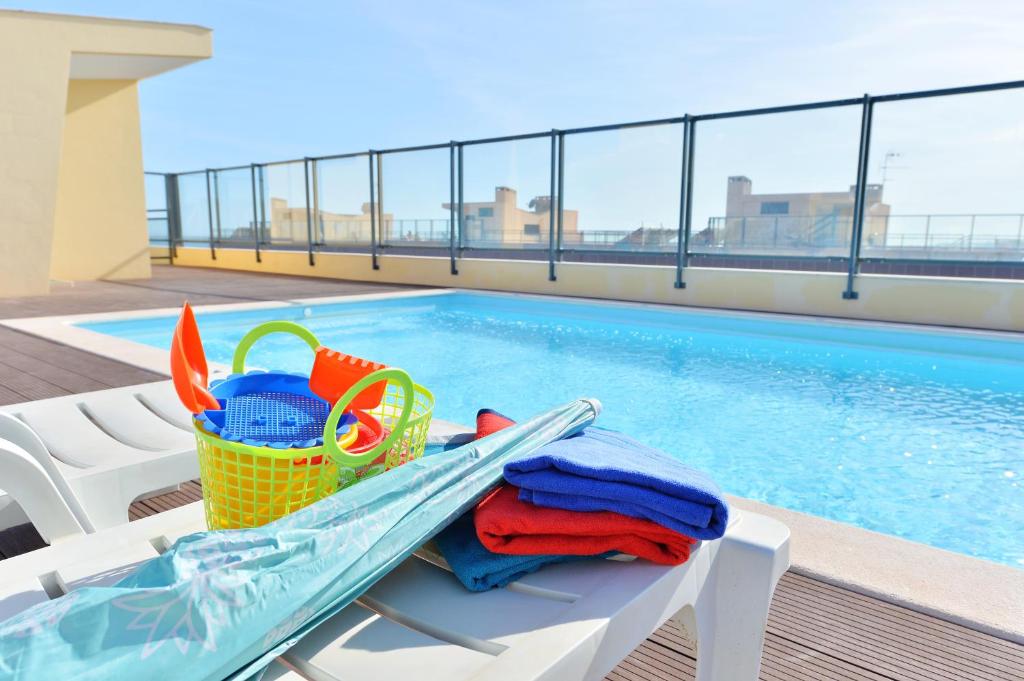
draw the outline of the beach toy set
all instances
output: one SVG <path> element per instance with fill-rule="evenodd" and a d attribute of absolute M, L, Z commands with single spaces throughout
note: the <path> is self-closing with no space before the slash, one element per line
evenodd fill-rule
<path fill-rule="evenodd" d="M 180 400 L 191 413 L 196 436 L 207 525 L 211 530 L 255 527 L 271 522 L 344 488 L 422 456 L 433 410 L 434 397 L 427 389 L 414 383 L 407 372 L 323 347 L 309 329 L 291 322 L 273 321 L 259 325 L 244 336 L 234 352 L 231 375 L 210 381 L 206 359 L 194 314 L 186 302 L 173 335 L 170 356 L 172 379 Z M 272 333 L 289 333 L 302 339 L 315 353 L 311 374 L 244 369 L 248 352 L 257 341 Z"/>

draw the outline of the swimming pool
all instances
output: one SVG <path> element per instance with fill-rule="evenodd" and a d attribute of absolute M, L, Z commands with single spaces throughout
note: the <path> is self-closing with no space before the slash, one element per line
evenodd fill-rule
<path fill-rule="evenodd" d="M 1024 384 L 1024 344 L 1007 337 L 789 319 L 507 295 L 457 293 L 197 315 L 208 359 L 228 364 L 239 338 L 255 324 L 272 319 L 291 319 L 310 327 L 325 345 L 404 368 L 436 393 L 438 418 L 472 424 L 477 408 L 488 406 L 520 419 L 579 396 L 597 396 L 606 407 L 598 423 L 626 432 L 708 472 L 730 493 L 1018 567 L 1024 567 Z M 162 348 L 168 348 L 174 317 L 81 323 L 84 328 Z M 312 353 L 296 338 L 276 334 L 261 341 L 249 355 L 254 365 L 299 371 L 308 370 Z"/>

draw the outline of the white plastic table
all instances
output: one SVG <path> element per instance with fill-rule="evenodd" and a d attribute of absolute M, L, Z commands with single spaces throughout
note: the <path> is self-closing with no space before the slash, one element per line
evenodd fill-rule
<path fill-rule="evenodd" d="M 726 535 L 722 540 L 701 543 L 683 566 L 666 567 L 639 560 L 631 562 L 608 560 L 549 566 L 502 589 L 471 594 L 430 555 L 411 557 L 370 589 L 364 596 L 323 624 L 273 664 L 265 679 L 332 681 L 367 679 L 406 679 L 446 681 L 544 679 L 554 681 L 601 679 L 667 619 L 675 617 L 698 643 L 697 678 L 703 681 L 754 681 L 758 675 L 766 619 L 774 586 L 788 566 L 788 529 L 778 521 L 756 514 L 735 512 Z M 168 549 L 178 537 L 205 529 L 201 501 L 134 522 L 64 541 L 53 546 L 0 562 L 0 621 L 42 600 L 88 585 L 110 585 L 143 562 Z"/>

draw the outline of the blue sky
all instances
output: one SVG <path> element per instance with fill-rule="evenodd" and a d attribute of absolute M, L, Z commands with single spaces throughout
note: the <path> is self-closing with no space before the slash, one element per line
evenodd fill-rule
<path fill-rule="evenodd" d="M 285 2 L 224 0 L 19 2 L 24 9 L 201 24 L 214 30 L 214 58 L 143 82 L 140 88 L 145 164 L 148 170 L 172 171 L 579 126 L 899 91 L 1024 78 L 1024 4 L 1017 2 L 881 2 L 652 2 Z M 935 167 L 961 166 L 964 174 L 994 175 L 1019 170 L 1024 154 L 994 160 L 991 152 L 1023 141 L 1018 107 L 1024 99 L 1000 95 L 988 106 L 965 109 L 969 120 L 921 123 L 912 107 L 878 114 L 891 128 L 881 131 L 875 161 L 887 150 L 903 151 L 902 192 L 891 197 L 907 212 L 930 210 L 1015 210 L 1001 185 L 977 181 L 974 201 L 954 201 L 948 188 L 963 186 L 959 178 L 935 177 Z M 714 126 L 701 132 L 697 164 L 706 174 L 698 219 L 718 211 L 727 173 L 751 175 L 756 191 L 840 190 L 852 183 L 850 149 L 855 143 L 857 116 L 835 113 Z M 616 225 L 652 185 L 672 186 L 671 135 L 639 134 L 630 138 L 578 141 L 566 164 L 577 163 L 575 207 L 604 216 L 595 229 Z M 531 195 L 543 188 L 544 169 L 533 167 L 537 152 L 525 147 L 506 153 L 499 172 L 481 172 L 481 186 L 513 180 Z M 648 223 L 674 221 L 671 201 L 649 198 Z M 949 128 L 973 138 L 970 143 L 933 145 Z M 601 159 L 619 161 L 617 173 L 598 168 Z M 633 197 L 610 202 L 607 194 L 616 188 Z"/>

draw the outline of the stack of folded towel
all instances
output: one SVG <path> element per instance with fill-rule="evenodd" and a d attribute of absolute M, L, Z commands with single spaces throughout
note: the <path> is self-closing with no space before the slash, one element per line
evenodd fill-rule
<path fill-rule="evenodd" d="M 616 432 L 590 427 L 581 433 L 546 446 L 506 464 L 503 474 L 506 482 L 486 497 L 472 510 L 436 537 L 437 545 L 459 580 L 470 590 L 481 591 L 507 584 L 548 564 L 623 553 L 669 565 L 685 563 L 696 540 L 721 538 L 728 522 L 728 509 L 720 490 L 710 478 L 663 453 Z M 477 439 L 515 423 L 494 411 L 481 410 L 477 418 Z"/>

